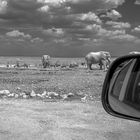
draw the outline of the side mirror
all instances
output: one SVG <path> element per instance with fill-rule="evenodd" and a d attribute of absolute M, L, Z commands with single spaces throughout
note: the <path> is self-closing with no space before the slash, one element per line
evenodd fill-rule
<path fill-rule="evenodd" d="M 110 114 L 114 116 L 131 120 L 140 121 L 140 54 L 132 54 L 134 55 L 129 55 L 117 58 L 118 59 L 114 60 L 109 69 L 106 75 L 103 86 L 102 91 L 102 104 L 105 110 Z"/>

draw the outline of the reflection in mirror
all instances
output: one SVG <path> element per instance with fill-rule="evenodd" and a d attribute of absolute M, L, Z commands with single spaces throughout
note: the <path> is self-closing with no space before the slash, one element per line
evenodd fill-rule
<path fill-rule="evenodd" d="M 112 76 L 109 88 L 109 93 L 108 97 L 109 103 L 112 109 L 116 112 L 126 115 L 135 117 L 140 118 L 140 59 L 130 59 L 126 61 L 125 61 L 118 65 L 118 66 L 113 73 L 113 76 Z"/>

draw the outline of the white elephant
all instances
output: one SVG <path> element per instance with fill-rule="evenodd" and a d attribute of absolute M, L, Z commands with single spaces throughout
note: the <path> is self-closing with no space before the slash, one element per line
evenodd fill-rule
<path fill-rule="evenodd" d="M 42 62 L 43 68 L 45 68 L 49 66 L 50 64 L 50 56 L 48 55 L 43 55 L 42 58 Z"/>
<path fill-rule="evenodd" d="M 100 51 L 98 52 L 92 52 L 88 53 L 85 57 L 85 59 L 87 63 L 87 67 L 91 70 L 92 70 L 92 64 L 99 64 L 100 65 L 100 69 L 102 69 L 102 66 L 104 66 L 104 70 L 108 70 L 107 69 L 111 62 L 111 56 L 109 52 L 104 51 Z"/>

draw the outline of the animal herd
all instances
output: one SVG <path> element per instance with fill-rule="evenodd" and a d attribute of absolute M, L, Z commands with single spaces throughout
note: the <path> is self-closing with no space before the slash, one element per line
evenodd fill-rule
<path fill-rule="evenodd" d="M 111 56 L 110 52 L 106 51 L 100 51 L 96 52 L 89 52 L 85 57 L 85 62 L 81 62 L 82 67 L 83 66 L 86 65 L 86 67 L 90 70 L 94 69 L 92 67 L 92 65 L 97 64 L 95 65 L 99 65 L 100 69 L 106 71 L 109 67 L 111 63 Z M 48 55 L 43 55 L 42 58 L 42 62 L 43 68 L 50 67 L 51 65 L 50 61 L 51 57 Z M 69 64 L 69 68 L 79 67 L 78 66 L 78 65 L 76 62 L 74 63 Z M 129 55 L 134 54 L 140 54 L 140 52 L 136 51 L 131 51 L 133 52 L 129 52 Z M 55 63 L 57 64 L 54 65 L 52 66 L 56 66 L 54 67 L 60 66 L 60 64 Z M 61 68 L 66 67 L 68 66 L 65 65 L 61 65 L 61 67 Z"/>
<path fill-rule="evenodd" d="M 81 62 L 81 65 L 85 65 L 86 64 L 88 69 L 92 70 L 92 64 L 98 64 L 101 70 L 102 69 L 107 70 L 111 62 L 111 57 L 110 52 L 104 51 L 101 51 L 97 52 L 92 52 L 88 53 L 85 57 L 85 62 Z M 42 64 L 43 68 L 50 67 L 51 67 L 52 64 L 50 63 L 51 57 L 48 55 L 43 55 L 41 61 L 42 59 Z M 74 63 L 69 64 L 69 68 L 79 67 L 77 66 L 79 65 L 75 62 L 72 62 Z M 61 65 L 61 68 L 66 67 L 66 65 Z M 55 66 L 57 67 L 56 64 Z"/>
<path fill-rule="evenodd" d="M 99 51 L 97 52 L 90 52 L 85 56 L 85 60 L 79 63 L 75 61 L 76 62 L 71 62 L 70 64 L 62 63 L 59 62 L 61 61 L 56 61 L 55 63 L 53 62 L 52 64 L 51 57 L 48 55 L 44 55 L 41 57 L 41 61 L 43 63 L 38 65 L 41 66 L 44 68 L 56 67 L 67 68 L 75 68 L 80 66 L 84 67 L 83 66 L 90 70 L 94 69 L 93 68 L 93 65 L 97 65 L 100 69 L 101 70 L 102 70 L 106 71 L 109 67 L 112 61 L 110 52 L 106 51 Z M 7 67 L 15 67 L 13 68 L 20 67 L 28 68 L 31 66 L 25 63 L 22 64 L 22 65 L 17 61 L 15 65 L 11 66 L 8 62 Z M 128 53 L 130 54 L 128 55 L 139 54 L 140 54 L 140 52 L 136 51 L 132 51 Z"/>

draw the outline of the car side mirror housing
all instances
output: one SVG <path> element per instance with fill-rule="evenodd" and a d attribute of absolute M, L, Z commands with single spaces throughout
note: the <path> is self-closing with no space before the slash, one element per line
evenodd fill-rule
<path fill-rule="evenodd" d="M 140 121 L 140 54 L 130 54 L 132 55 L 128 55 L 120 57 L 114 60 L 108 70 L 104 81 L 102 91 L 102 95 L 101 100 L 102 98 L 102 104 L 105 110 L 110 114 L 114 116 L 131 120 Z"/>

